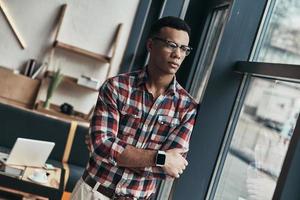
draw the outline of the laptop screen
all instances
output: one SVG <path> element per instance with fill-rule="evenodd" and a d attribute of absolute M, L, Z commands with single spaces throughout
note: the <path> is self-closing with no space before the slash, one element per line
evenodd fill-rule
<path fill-rule="evenodd" d="M 9 165 L 34 166 L 32 167 L 43 167 L 51 152 L 55 144 L 54 142 L 45 141 L 22 138 L 17 138 L 17 140 L 14 145 L 7 159 L 6 164 Z"/>

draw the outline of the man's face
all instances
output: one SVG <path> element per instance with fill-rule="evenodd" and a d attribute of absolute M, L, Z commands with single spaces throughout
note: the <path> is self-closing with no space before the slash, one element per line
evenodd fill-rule
<path fill-rule="evenodd" d="M 148 50 L 150 54 L 149 66 L 154 67 L 157 72 L 163 75 L 173 75 L 177 72 L 186 55 L 186 50 L 188 50 L 189 38 L 188 33 L 182 30 L 178 30 L 173 28 L 167 27 L 163 27 L 160 31 L 158 35 L 155 36 L 148 40 L 147 45 Z"/>

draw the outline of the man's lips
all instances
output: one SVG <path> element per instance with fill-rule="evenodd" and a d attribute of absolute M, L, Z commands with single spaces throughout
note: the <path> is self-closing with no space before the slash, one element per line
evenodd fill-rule
<path fill-rule="evenodd" d="M 169 62 L 167 63 L 171 64 L 172 67 L 177 67 L 175 68 L 179 67 L 179 64 L 175 62 Z"/>

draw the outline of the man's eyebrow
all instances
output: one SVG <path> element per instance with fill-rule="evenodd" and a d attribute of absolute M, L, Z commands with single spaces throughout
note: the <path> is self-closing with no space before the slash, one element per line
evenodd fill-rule
<path fill-rule="evenodd" d="M 175 43 L 180 46 L 184 46 L 189 47 L 188 43 L 187 45 L 181 44 L 171 39 L 166 39 L 168 38 L 164 39 L 167 40 L 167 41 Z"/>

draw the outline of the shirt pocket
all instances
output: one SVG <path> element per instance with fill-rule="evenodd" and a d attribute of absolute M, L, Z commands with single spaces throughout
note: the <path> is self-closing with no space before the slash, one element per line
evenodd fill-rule
<path fill-rule="evenodd" d="M 151 141 L 157 143 L 163 143 L 167 138 L 172 131 L 174 131 L 175 128 L 179 126 L 180 122 L 181 121 L 177 118 L 171 116 L 165 115 L 158 115 L 158 117 L 156 123 L 155 123 L 153 131 L 151 135 Z"/>
<path fill-rule="evenodd" d="M 138 107 L 126 105 L 120 110 L 119 129 L 118 133 L 118 137 L 123 140 L 130 144 L 133 144 L 134 140 L 138 139 L 137 138 L 135 139 L 137 131 L 141 123 L 142 111 L 137 108 Z"/>

